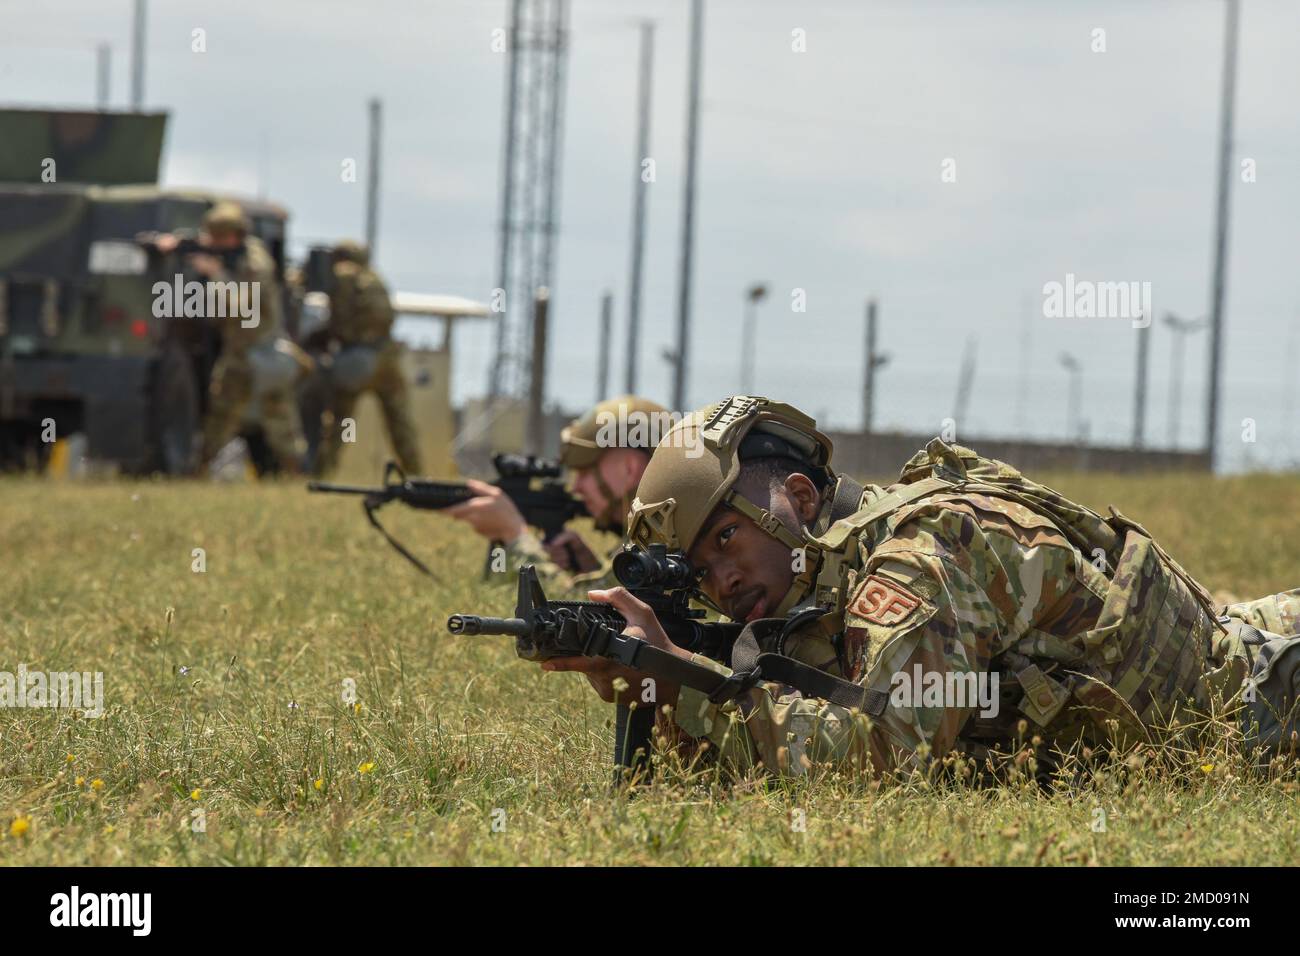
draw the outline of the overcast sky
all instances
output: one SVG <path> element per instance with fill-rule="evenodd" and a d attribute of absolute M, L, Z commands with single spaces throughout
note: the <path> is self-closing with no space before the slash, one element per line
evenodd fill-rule
<path fill-rule="evenodd" d="M 1043 285 L 1071 274 L 1094 281 L 1150 281 L 1156 311 L 1195 317 L 1208 313 L 1224 10 L 1221 0 L 1035 3 L 1031 0 L 709 0 L 706 10 L 690 404 L 701 404 L 739 388 L 736 336 L 746 286 L 763 279 L 773 291 L 761 308 L 756 390 L 800 405 L 833 427 L 859 426 L 864 301 L 880 300 L 880 345 L 892 358 L 880 375 L 876 425 L 936 433 L 952 407 L 967 337 L 979 338 L 974 394 L 958 434 L 1065 436 L 1067 384 L 1057 356 L 1069 350 L 1084 367 L 1084 411 L 1094 439 L 1125 444 L 1131 435 L 1135 334 L 1126 320 L 1044 318 Z M 396 288 L 489 297 L 494 278 L 505 57 L 490 47 L 507 14 L 505 0 L 152 1 L 145 106 L 171 111 L 163 182 L 262 193 L 290 208 L 296 243 L 361 233 L 365 184 L 340 182 L 341 160 L 365 157 L 366 99 L 381 96 L 386 110 L 378 266 Z M 658 175 L 650 190 L 641 372 L 642 391 L 667 402 L 671 375 L 659 353 L 674 340 L 686 97 L 688 0 L 572 0 L 560 234 L 556 257 L 550 397 L 575 410 L 594 399 L 595 334 L 601 290 L 614 290 L 622 349 L 634 172 L 637 20 L 657 22 L 652 148 Z M 1253 159 L 1256 182 L 1233 175 L 1222 451 L 1229 466 L 1279 466 L 1300 460 L 1296 400 L 1300 127 L 1297 123 L 1299 6 L 1294 0 L 1242 0 L 1235 159 Z M 96 42 L 113 44 L 112 104 L 127 105 L 131 0 L 0 0 L 0 100 L 18 104 L 84 105 L 93 102 Z M 1189 340 L 1181 419 L 1183 445 L 1202 440 L 1208 335 Z M 1155 328 L 1147 442 L 1168 442 L 1170 334 Z M 494 339 L 483 325 L 458 336 L 456 396 L 482 392 Z M 1240 440 L 1244 418 L 1256 420 L 1257 443 Z M 193 29 L 206 30 L 206 53 L 191 52 Z M 792 290 L 806 290 L 807 312 L 791 311 Z M 792 50 L 793 30 L 806 31 L 806 53 Z M 941 181 L 944 160 L 955 160 L 956 182 Z M 1105 52 L 1093 52 L 1097 28 L 1105 30 Z"/>

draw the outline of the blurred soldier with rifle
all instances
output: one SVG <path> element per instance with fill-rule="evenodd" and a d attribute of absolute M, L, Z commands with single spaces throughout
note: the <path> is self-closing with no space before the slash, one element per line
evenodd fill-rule
<path fill-rule="evenodd" d="M 204 215 L 202 233 L 197 237 L 166 233 L 143 235 L 137 240 L 155 256 L 182 255 L 188 267 L 224 296 L 218 315 L 222 342 L 221 352 L 211 373 L 209 402 L 203 430 L 201 462 L 205 467 L 240 430 L 246 410 L 255 397 L 259 400 L 260 422 L 265 438 L 283 472 L 299 472 L 304 446 L 294 395 L 295 382 L 310 368 L 310 360 L 283 335 L 280 292 L 274 259 L 259 239 L 249 234 L 249 223 L 241 208 L 233 202 L 219 202 Z M 252 316 L 242 316 L 238 300 L 251 298 L 256 307 Z"/>
<path fill-rule="evenodd" d="M 361 243 L 345 239 L 333 248 L 332 285 L 329 291 L 328 351 L 320 361 L 327 386 L 329 409 L 323 420 L 321 440 L 313 470 L 318 475 L 326 475 L 335 468 L 343 439 L 344 422 L 352 416 L 357 402 L 366 391 L 372 391 L 379 400 L 390 441 L 403 472 L 419 475 L 421 469 L 416 432 L 411 419 L 407 385 L 401 366 L 402 346 L 390 336 L 395 317 L 388 288 L 370 265 L 368 249 Z"/>
<path fill-rule="evenodd" d="M 498 454 L 492 459 L 498 475 L 497 482 L 487 486 L 507 500 L 526 525 L 538 528 L 545 543 L 564 533 L 564 524 L 585 513 L 583 502 L 570 494 L 559 479 L 561 467 L 558 463 L 529 456 Z M 368 520 L 400 554 L 426 575 L 433 577 L 433 572 L 390 534 L 379 522 L 375 512 L 389 502 L 399 501 L 414 509 L 435 511 L 449 509 L 480 497 L 481 491 L 472 488 L 465 482 L 408 478 L 395 462 L 389 462 L 385 470 L 383 485 L 377 488 L 349 486 L 313 481 L 308 484 L 308 491 L 361 496 Z M 492 539 L 489 545 L 487 566 L 490 571 L 493 565 L 493 551 L 505 543 L 500 539 Z"/>
<path fill-rule="evenodd" d="M 561 431 L 560 463 L 571 471 L 571 489 L 584 503 L 597 528 L 622 536 L 624 519 L 654 447 L 654 438 L 668 411 L 657 403 L 633 395 L 603 401 Z M 478 496 L 446 510 L 447 514 L 470 525 L 480 536 L 504 543 L 511 566 L 534 565 L 547 593 L 584 596 L 588 587 L 609 587 L 615 580 L 612 570 L 613 551 L 599 558 L 577 533 L 567 529 L 545 543 L 530 533 L 519 510 L 499 488 L 472 479 L 466 483 Z"/>

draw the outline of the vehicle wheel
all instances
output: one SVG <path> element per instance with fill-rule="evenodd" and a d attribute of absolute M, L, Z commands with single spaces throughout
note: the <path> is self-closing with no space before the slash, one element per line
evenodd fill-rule
<path fill-rule="evenodd" d="M 155 463 L 156 469 L 170 475 L 189 475 L 195 470 L 196 437 L 200 424 L 200 405 L 197 381 L 189 354 L 179 343 L 173 342 L 165 346 L 157 367 L 153 386 L 152 405 L 154 420 Z"/>

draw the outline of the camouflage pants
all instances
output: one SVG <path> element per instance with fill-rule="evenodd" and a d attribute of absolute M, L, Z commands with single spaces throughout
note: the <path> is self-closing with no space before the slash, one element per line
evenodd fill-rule
<path fill-rule="evenodd" d="M 366 391 L 374 392 L 380 403 L 390 443 L 402 469 L 409 474 L 420 474 L 421 466 L 415 429 L 410 415 L 407 383 L 401 369 L 401 345 L 390 341 L 379 351 L 373 376 L 359 389 L 333 388 L 330 397 L 330 409 L 322 428 L 322 435 L 315 470 L 317 474 L 326 474 L 336 467 L 343 438 L 343 421 L 352 417 L 357 402 Z"/>
<path fill-rule="evenodd" d="M 1258 634 L 1243 634 L 1243 639 L 1251 641 L 1243 649 L 1248 656 L 1250 680 L 1243 695 L 1242 729 L 1248 743 L 1262 748 L 1261 760 L 1275 753 L 1300 751 L 1300 723 L 1297 719 L 1300 714 L 1300 588 L 1256 600 L 1227 606 L 1224 613 L 1258 630 Z"/>
<path fill-rule="evenodd" d="M 214 366 L 211 378 L 208 413 L 204 423 L 203 462 L 208 464 L 224 446 L 239 433 L 245 413 L 255 394 L 256 378 L 252 365 L 246 354 L 222 352 Z M 277 388 L 260 392 L 261 426 L 267 442 L 283 469 L 289 472 L 299 471 L 304 450 L 304 443 L 292 388 Z"/>
<path fill-rule="evenodd" d="M 1243 602 L 1227 606 L 1223 611 L 1227 616 L 1239 619 L 1263 631 L 1267 631 L 1276 636 L 1300 635 L 1300 588 L 1283 592 L 1253 601 Z"/>

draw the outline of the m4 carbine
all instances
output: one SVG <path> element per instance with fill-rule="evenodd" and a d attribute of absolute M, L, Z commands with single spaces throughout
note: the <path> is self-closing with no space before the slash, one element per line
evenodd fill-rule
<path fill-rule="evenodd" d="M 649 676 L 714 690 L 727 681 L 715 672 L 683 660 L 636 637 L 625 635 L 627 620 L 609 604 L 584 601 L 547 601 L 534 567 L 525 565 L 519 571 L 517 604 L 514 618 L 496 618 L 459 614 L 449 617 L 448 630 L 457 635 L 508 635 L 516 638 L 516 653 L 522 659 L 539 662 L 558 657 L 586 656 L 606 658 L 645 672 Z M 727 663 L 744 625 L 703 620 L 705 612 L 690 605 L 694 575 L 683 557 L 664 553 L 661 545 L 655 554 L 628 548 L 615 557 L 614 572 L 631 594 L 650 606 L 669 639 L 678 647 Z M 657 707 L 653 700 L 641 707 L 619 704 L 616 715 L 615 764 L 621 775 L 645 764 Z"/>
<path fill-rule="evenodd" d="M 221 259 L 224 268 L 229 271 L 234 270 L 240 256 L 246 251 L 242 245 L 232 248 L 215 248 L 204 242 L 200 235 L 191 231 L 178 231 L 174 234 L 177 239 L 177 244 L 171 252 L 179 256 L 185 256 L 197 254 L 207 254 Z M 163 255 L 158 243 L 162 233 L 156 232 L 142 232 L 135 237 L 136 244 L 145 250 L 150 256 L 159 257 Z"/>
<path fill-rule="evenodd" d="M 805 694 L 879 716 L 888 697 L 783 655 L 786 637 L 827 613 L 829 607 L 809 606 L 794 610 L 786 617 L 744 623 L 703 621 L 705 611 L 691 607 L 698 577 L 685 556 L 654 544 L 645 550 L 630 545 L 617 555 L 612 568 L 622 585 L 651 608 L 669 640 L 680 648 L 730 665 L 731 677 L 626 634 L 627 620 L 609 604 L 579 601 L 547 601 L 533 567 L 520 568 L 516 610 L 513 618 L 493 618 L 459 614 L 449 617 L 448 630 L 457 635 L 506 635 L 515 637 L 517 656 L 539 662 L 558 657 L 585 656 L 612 660 L 656 678 L 702 692 L 717 704 L 738 697 L 761 680 L 792 686 Z M 634 708 L 620 704 L 617 711 L 615 749 L 616 781 L 629 780 L 638 769 L 646 768 L 657 703 L 651 707 Z"/>
<path fill-rule="evenodd" d="M 538 529 L 544 542 L 556 536 L 568 522 L 587 513 L 583 503 L 567 491 L 559 479 L 560 464 L 531 456 L 498 453 L 492 458 L 498 477 L 494 482 L 516 506 L 526 523 Z M 396 463 L 391 461 L 385 466 L 383 486 L 376 488 L 360 487 L 313 481 L 306 486 L 310 492 L 357 495 L 362 496 L 364 509 L 369 521 L 399 553 L 428 576 L 434 576 L 427 566 L 413 555 L 384 529 L 374 513 L 377 509 L 392 501 L 400 501 L 413 508 L 425 510 L 441 510 L 467 501 L 477 496 L 464 482 L 407 478 Z M 489 564 L 494 551 L 502 542 L 492 541 L 488 549 Z"/>

